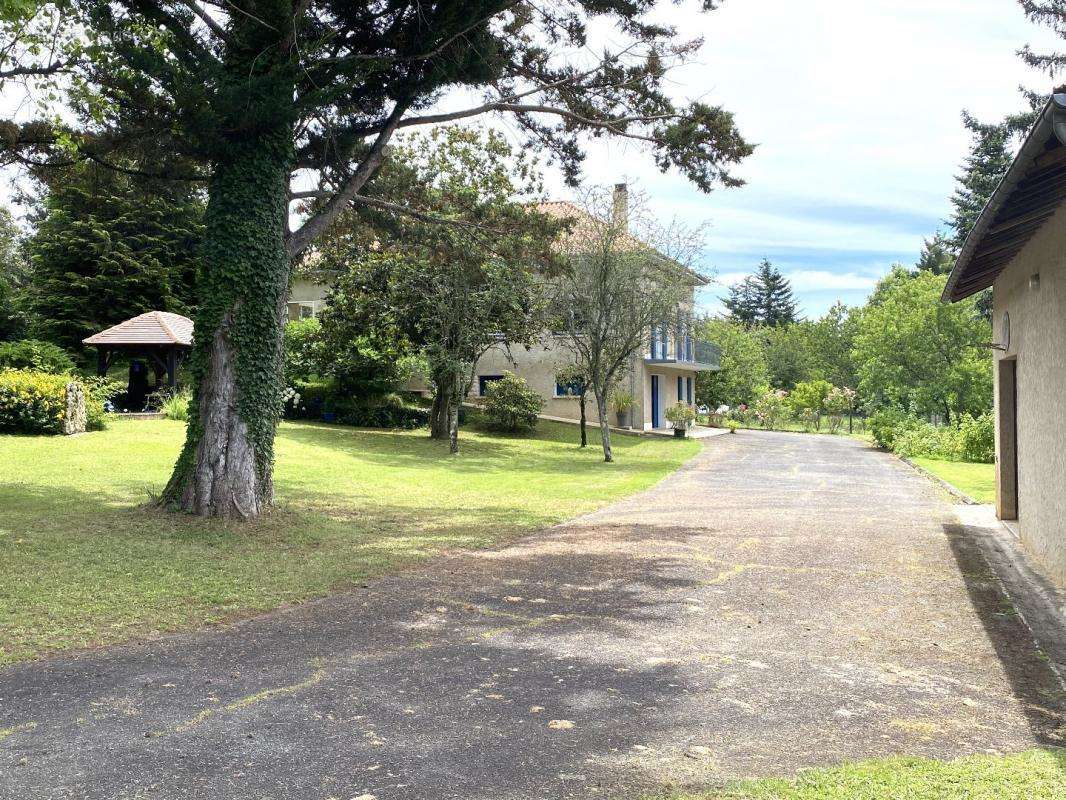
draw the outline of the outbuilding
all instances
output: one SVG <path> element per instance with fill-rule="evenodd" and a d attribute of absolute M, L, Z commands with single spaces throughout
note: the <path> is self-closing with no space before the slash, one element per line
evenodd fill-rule
<path fill-rule="evenodd" d="M 996 427 L 996 504 L 998 516 L 1012 527 L 1043 570 L 1060 586 L 1066 586 L 1066 448 L 1066 204 L 1066 99 L 1066 93 L 1051 96 L 1013 162 L 964 243 L 945 288 L 944 300 L 957 301 L 991 287 L 993 298 L 993 332 Z"/>
<path fill-rule="evenodd" d="M 166 386 L 173 392 L 177 387 L 177 373 L 192 344 L 193 322 L 189 318 L 171 312 L 150 311 L 120 323 L 83 340 L 84 344 L 98 348 L 98 375 L 105 376 L 117 357 L 130 358 L 128 398 L 132 410 L 140 410 L 148 393 Z M 154 386 L 147 383 L 149 369 L 155 374 Z"/>

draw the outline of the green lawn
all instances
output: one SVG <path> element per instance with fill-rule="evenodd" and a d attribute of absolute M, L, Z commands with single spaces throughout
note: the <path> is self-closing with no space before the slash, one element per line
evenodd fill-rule
<path fill-rule="evenodd" d="M 995 503 L 995 464 L 955 462 L 921 458 L 913 458 L 914 463 L 945 481 L 980 503 Z"/>
<path fill-rule="evenodd" d="M 209 521 L 146 507 L 150 495 L 164 485 L 185 433 L 182 422 L 119 420 L 106 431 L 71 437 L 0 436 L 0 561 L 6 574 L 0 584 L 0 664 L 25 659 L 60 649 L 120 641 L 148 633 L 204 624 L 343 589 L 372 576 L 448 549 L 484 547 L 582 513 L 653 484 L 697 452 L 698 441 L 614 436 L 616 463 L 604 465 L 595 432 L 586 451 L 575 447 L 576 427 L 544 422 L 535 438 L 509 438 L 463 430 L 461 455 L 450 457 L 446 445 L 429 440 L 426 433 L 363 430 L 309 423 L 283 423 L 278 435 L 276 483 L 280 509 L 263 520 L 247 525 Z"/>
<path fill-rule="evenodd" d="M 710 793 L 666 795 L 674 800 L 961 800 L 1055 800 L 1066 797 L 1066 750 L 1034 750 L 1007 756 L 974 756 L 950 762 L 904 757 L 865 761 L 829 769 L 803 771 L 798 778 L 786 780 L 764 779 L 740 782 Z"/>

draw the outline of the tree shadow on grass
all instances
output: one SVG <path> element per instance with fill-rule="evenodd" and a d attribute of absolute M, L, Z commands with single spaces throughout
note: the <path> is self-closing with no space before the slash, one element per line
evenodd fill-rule
<path fill-rule="evenodd" d="M 279 438 L 292 440 L 304 446 L 321 448 L 328 457 L 328 453 L 340 453 L 366 462 L 422 470 L 438 470 L 443 466 L 458 473 L 495 472 L 517 461 L 537 461 L 542 463 L 542 469 L 572 469 L 576 466 L 588 467 L 601 465 L 598 436 L 590 436 L 589 445 L 585 452 L 590 458 L 576 463 L 575 458 L 579 453 L 577 428 L 573 432 L 556 430 L 558 426 L 532 436 L 497 434 L 475 428 L 473 432 L 486 435 L 460 437 L 460 453 L 450 454 L 447 443 L 430 439 L 426 430 L 398 431 L 379 429 L 366 429 L 320 423 L 291 423 L 279 429 Z M 614 448 L 624 462 L 627 450 L 647 441 L 636 437 L 617 437 L 623 441 L 614 443 Z M 531 449 L 531 444 L 536 442 L 573 445 L 565 449 L 553 448 Z"/>
<path fill-rule="evenodd" d="M 1013 692 L 1025 714 L 1034 738 L 1043 746 L 1066 747 L 1066 691 L 1062 677 L 1056 674 L 1034 640 L 1034 634 L 1004 590 L 1001 581 L 1008 577 L 992 566 L 998 560 L 990 557 L 996 545 L 991 535 L 958 523 L 945 523 L 943 528 L 967 590 L 973 609 L 996 653 Z"/>

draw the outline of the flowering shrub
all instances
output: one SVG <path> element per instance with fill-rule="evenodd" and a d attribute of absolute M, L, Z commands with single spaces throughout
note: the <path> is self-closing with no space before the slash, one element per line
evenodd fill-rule
<path fill-rule="evenodd" d="M 534 390 L 530 389 L 523 379 L 507 371 L 504 377 L 491 383 L 485 403 L 484 410 L 487 423 L 491 429 L 507 432 L 517 432 L 533 430 L 536 426 L 538 415 L 543 405 L 543 400 Z"/>
<path fill-rule="evenodd" d="M 63 434 L 67 410 L 67 385 L 72 382 L 68 376 L 24 370 L 0 370 L 0 432 Z"/>
<path fill-rule="evenodd" d="M 676 403 L 667 409 L 664 413 L 665 418 L 671 423 L 675 429 L 686 429 L 690 423 L 695 420 L 695 412 L 691 407 L 683 403 Z"/>
<path fill-rule="evenodd" d="M 850 388 L 832 387 L 826 396 L 824 402 L 825 411 L 829 414 L 830 432 L 836 433 L 842 422 L 843 416 L 853 408 L 858 394 Z"/>
<path fill-rule="evenodd" d="M 788 403 L 788 393 L 783 390 L 775 390 L 767 388 L 754 404 L 754 411 L 761 424 L 768 430 L 773 430 L 779 425 L 788 419 L 790 409 Z"/>

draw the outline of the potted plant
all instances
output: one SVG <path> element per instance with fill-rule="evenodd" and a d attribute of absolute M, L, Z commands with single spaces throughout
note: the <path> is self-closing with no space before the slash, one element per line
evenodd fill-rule
<path fill-rule="evenodd" d="M 675 437 L 681 438 L 685 437 L 688 428 L 695 418 L 695 412 L 691 407 L 683 403 L 677 403 L 666 410 L 664 416 L 673 425 Z"/>
<path fill-rule="evenodd" d="M 630 392 L 621 390 L 617 390 L 612 393 L 611 400 L 612 406 L 616 414 L 618 427 L 629 427 L 628 422 L 629 415 L 634 406 L 634 398 Z"/>

